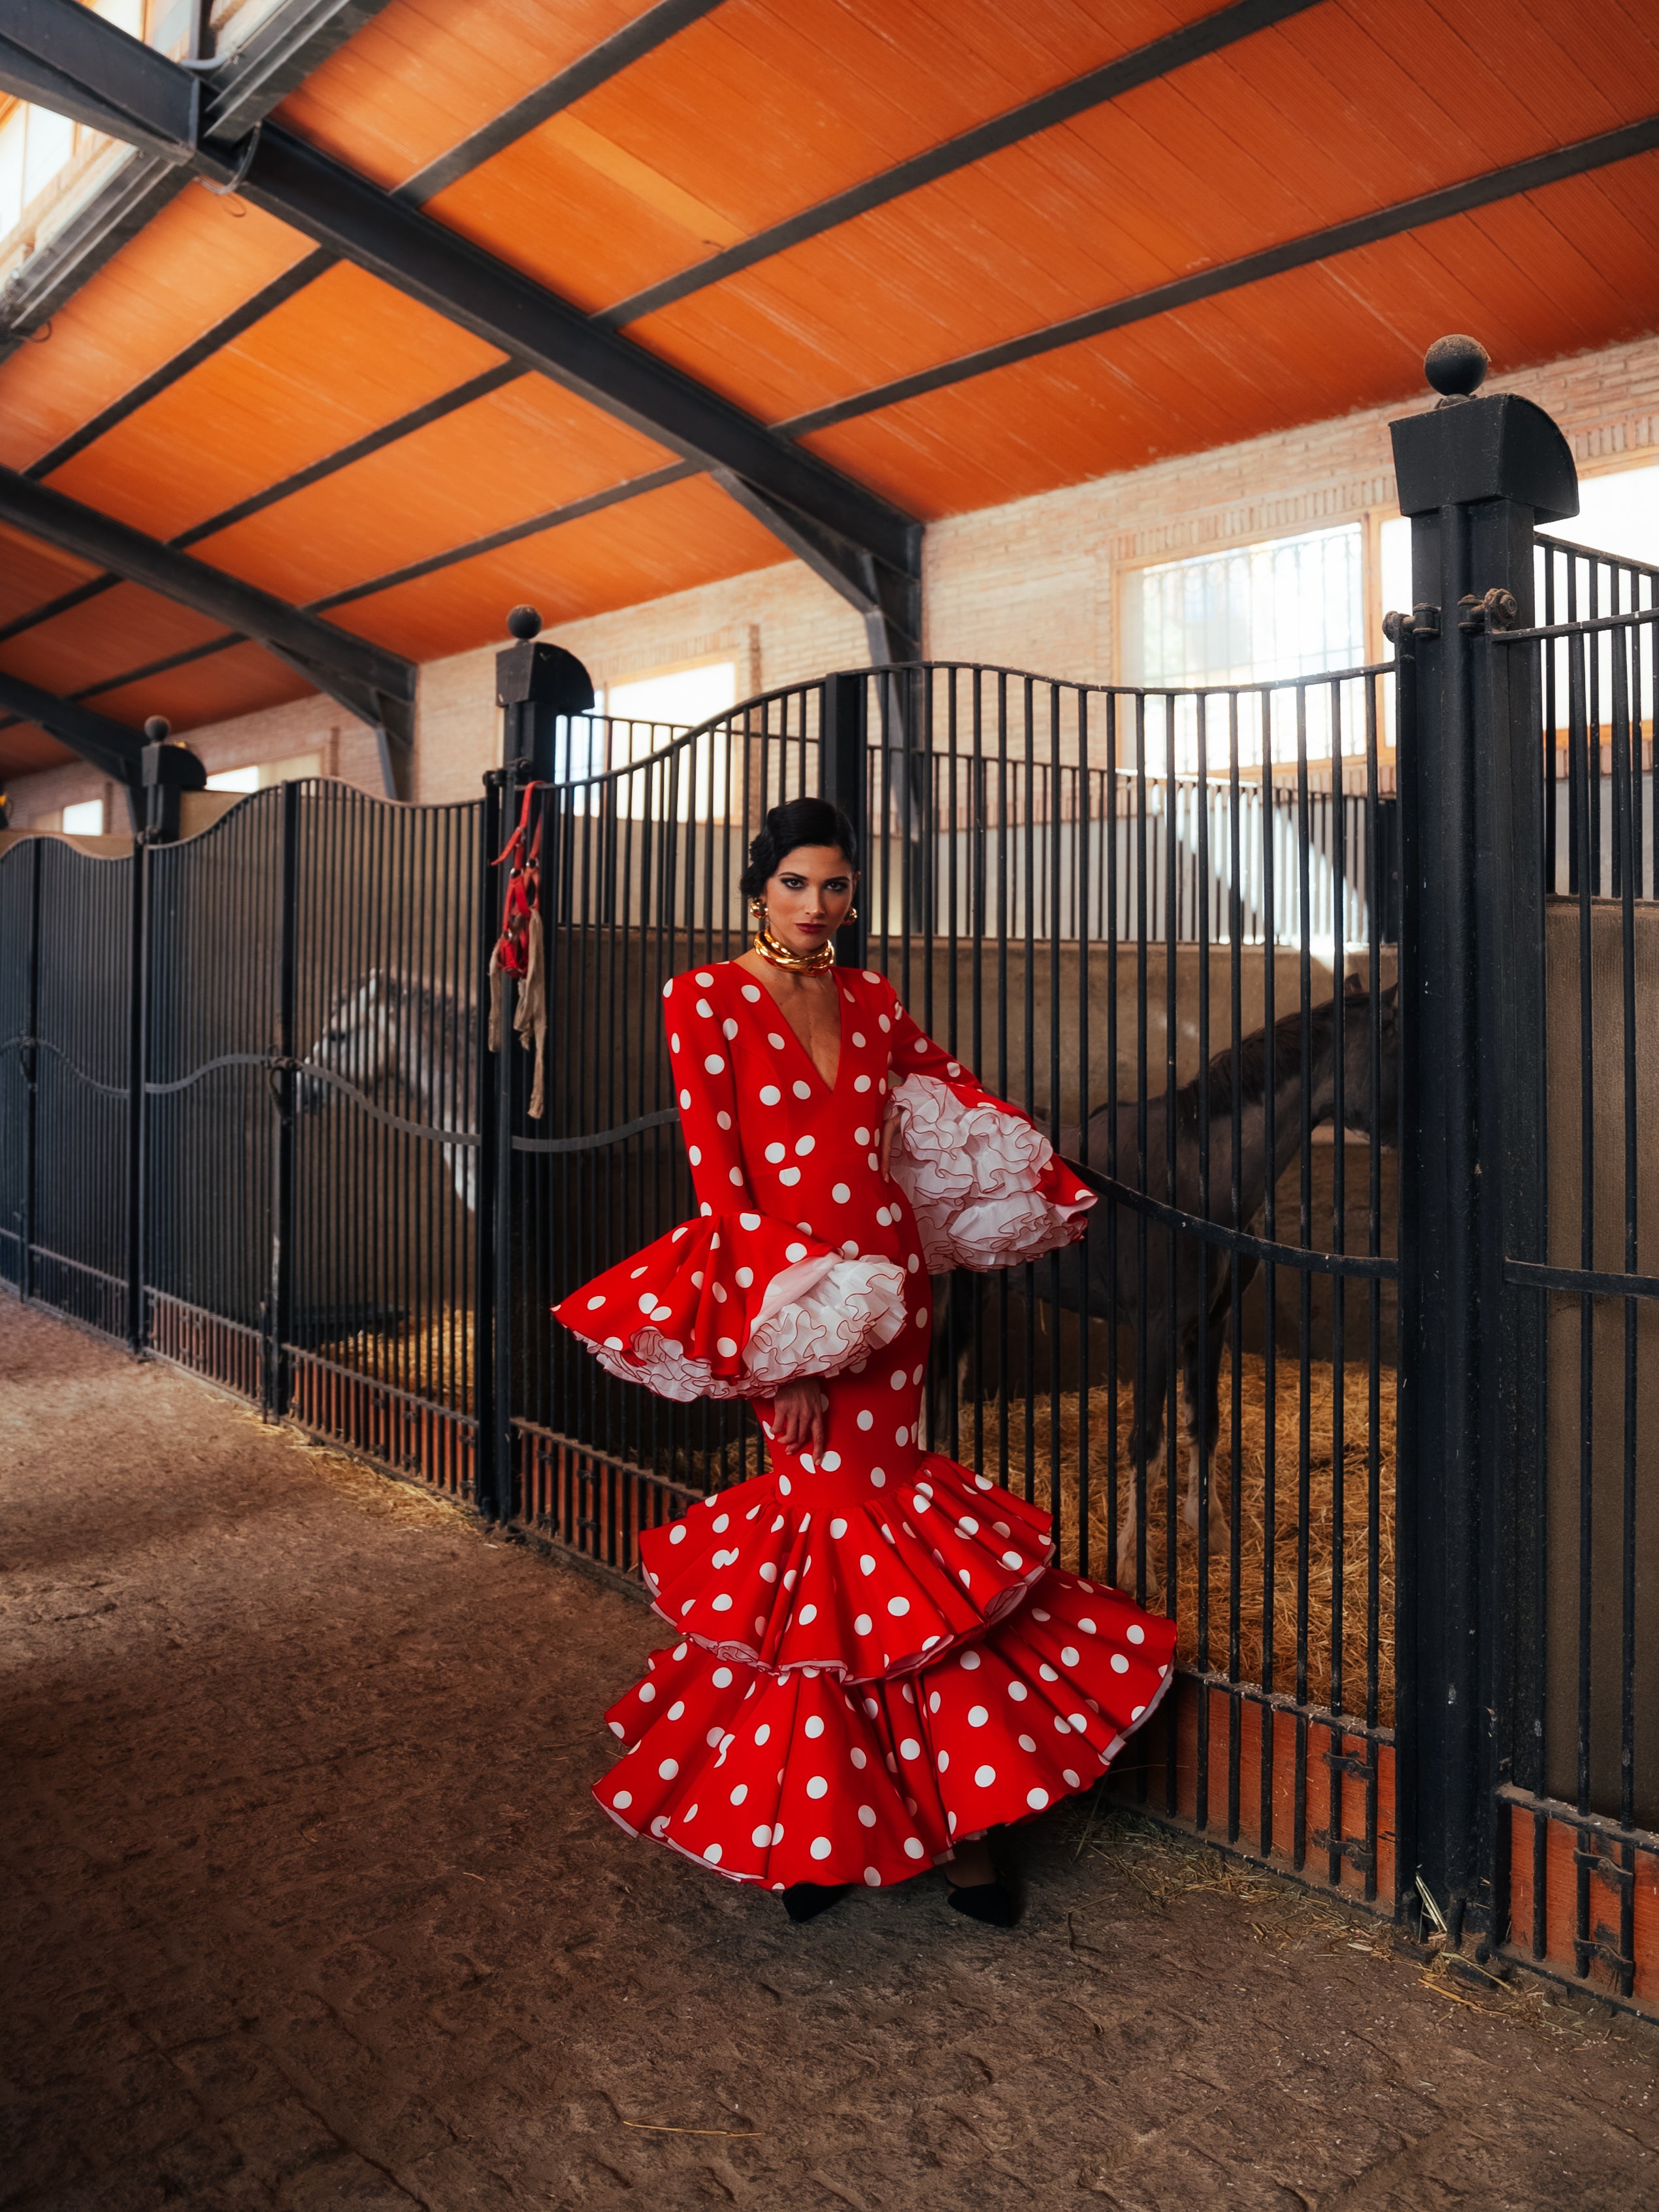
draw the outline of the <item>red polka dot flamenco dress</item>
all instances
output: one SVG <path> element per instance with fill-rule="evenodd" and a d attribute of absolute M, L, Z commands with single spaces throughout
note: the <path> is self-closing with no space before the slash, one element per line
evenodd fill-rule
<path fill-rule="evenodd" d="M 1091 1199 L 1024 1115 L 991 1097 L 912 1021 L 882 975 L 838 967 L 842 1038 L 836 1081 L 830 1086 L 763 986 L 736 963 L 713 963 L 674 979 L 665 990 L 670 1051 L 701 1214 L 573 1293 L 554 1310 L 612 1372 L 673 1399 L 753 1397 L 770 1445 L 771 1471 L 696 1504 L 681 1520 L 641 1534 L 642 1565 L 658 1610 L 680 1633 L 606 1717 L 628 1749 L 594 1792 L 615 1820 L 733 1879 L 779 1889 L 803 1881 L 884 1886 L 952 1857 L 954 1846 L 1091 1786 L 1168 1688 L 1175 1629 L 1112 1589 L 1053 1568 L 1049 1516 L 922 1444 L 919 1425 L 932 1323 L 930 1274 L 1020 1263 L 1080 1237 Z M 787 1450 L 771 1436 L 765 1407 L 780 1384 L 820 1377 L 827 1429 L 822 1453 Z M 889 1180 L 881 1173 L 879 1136 L 890 1096 L 899 1120 Z"/>

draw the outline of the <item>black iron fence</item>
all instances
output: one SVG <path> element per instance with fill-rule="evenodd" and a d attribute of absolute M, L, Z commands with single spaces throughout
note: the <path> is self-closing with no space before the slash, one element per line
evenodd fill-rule
<path fill-rule="evenodd" d="M 930 1439 L 1052 1510 L 1063 1562 L 1132 1588 L 1177 1621 L 1182 1680 L 1117 1784 L 1222 1844 L 1495 1958 L 1517 1954 L 1637 2005 L 1659 2005 L 1647 1917 L 1659 1905 L 1648 1334 L 1655 1307 L 1639 1140 L 1650 1074 L 1658 824 L 1652 774 L 1656 571 L 1534 537 L 1534 520 L 1570 512 L 1571 468 L 1543 417 L 1485 448 L 1474 433 L 1499 399 L 1401 425 L 1401 502 L 1413 516 L 1417 588 L 1387 665 L 1208 691 L 1091 686 L 963 665 L 854 672 L 762 696 L 692 732 L 577 714 L 568 666 L 538 706 L 533 647 L 517 647 L 505 766 L 470 807 L 392 807 L 322 782 L 256 794 L 201 836 L 112 861 L 28 838 L 0 859 L 0 1279 L 609 1572 L 634 1573 L 639 1531 L 760 1466 L 758 1433 L 742 1403 L 675 1405 L 610 1377 L 546 1317 L 564 1292 L 693 1211 L 658 1016 L 665 980 L 747 942 L 737 878 L 765 809 L 804 790 L 836 797 L 864 845 L 860 921 L 841 954 L 888 975 L 924 1027 L 1049 1130 L 1101 1193 L 1085 1243 L 1030 1268 L 939 1285 Z M 490 1050 L 489 975 L 508 835 L 524 816 L 541 866 L 546 1020 L 508 981 Z M 1481 478 L 1474 449 L 1502 451 L 1515 482 Z"/>

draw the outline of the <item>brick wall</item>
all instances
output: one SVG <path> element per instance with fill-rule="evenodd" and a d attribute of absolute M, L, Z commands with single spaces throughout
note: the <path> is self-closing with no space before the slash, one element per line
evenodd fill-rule
<path fill-rule="evenodd" d="M 1115 580 L 1124 567 L 1350 520 L 1364 526 L 1372 557 L 1367 614 L 1373 652 L 1383 652 L 1375 557 L 1377 528 L 1396 512 L 1387 424 L 1397 404 L 1171 461 L 933 525 L 926 539 L 926 644 L 931 658 L 994 662 L 1079 680 L 1110 681 L 1117 661 Z M 602 684 L 727 651 L 738 664 L 739 694 L 781 686 L 866 659 L 862 624 L 853 611 L 798 562 L 778 566 L 550 631 Z M 1519 391 L 1546 408 L 1561 425 L 1585 476 L 1659 459 L 1659 339 L 1650 339 L 1493 380 L 1489 389 Z M 491 647 L 427 665 L 422 671 L 416 749 L 416 796 L 431 804 L 470 798 L 500 752 Z M 190 733 L 211 769 L 334 744 L 335 772 L 372 790 L 380 788 L 372 738 L 330 702 L 311 700 Z M 15 783 L 13 818 L 21 824 L 103 787 L 91 770 L 74 765 Z"/>

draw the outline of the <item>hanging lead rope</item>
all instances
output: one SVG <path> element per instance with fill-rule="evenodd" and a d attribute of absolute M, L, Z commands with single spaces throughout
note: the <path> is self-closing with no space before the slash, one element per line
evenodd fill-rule
<path fill-rule="evenodd" d="M 495 865 L 512 864 L 504 896 L 502 927 L 489 963 L 489 1045 L 491 1051 L 501 1050 L 503 978 L 511 975 L 520 982 L 513 1026 L 526 1050 L 534 1050 L 534 1066 L 528 1115 L 540 1120 L 544 1112 L 547 1004 L 543 929 L 539 910 L 539 860 L 542 826 L 539 813 L 531 826 L 534 796 L 544 786 L 533 781 L 525 790 L 519 824 Z"/>

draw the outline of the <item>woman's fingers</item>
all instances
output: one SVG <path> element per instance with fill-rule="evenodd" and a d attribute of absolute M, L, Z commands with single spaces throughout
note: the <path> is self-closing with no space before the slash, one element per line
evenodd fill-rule
<path fill-rule="evenodd" d="M 801 1382 L 784 1385 L 775 1393 L 771 1409 L 771 1428 L 775 1441 L 796 1452 L 810 1441 L 813 1452 L 820 1452 L 828 1432 L 823 1395 L 813 1382 Z"/>
<path fill-rule="evenodd" d="M 816 1403 L 816 1392 L 809 1395 L 806 1387 L 799 1383 L 784 1384 L 774 1396 L 773 1425 L 775 1437 L 789 1449 L 798 1450 L 811 1431 L 812 1407 Z"/>

